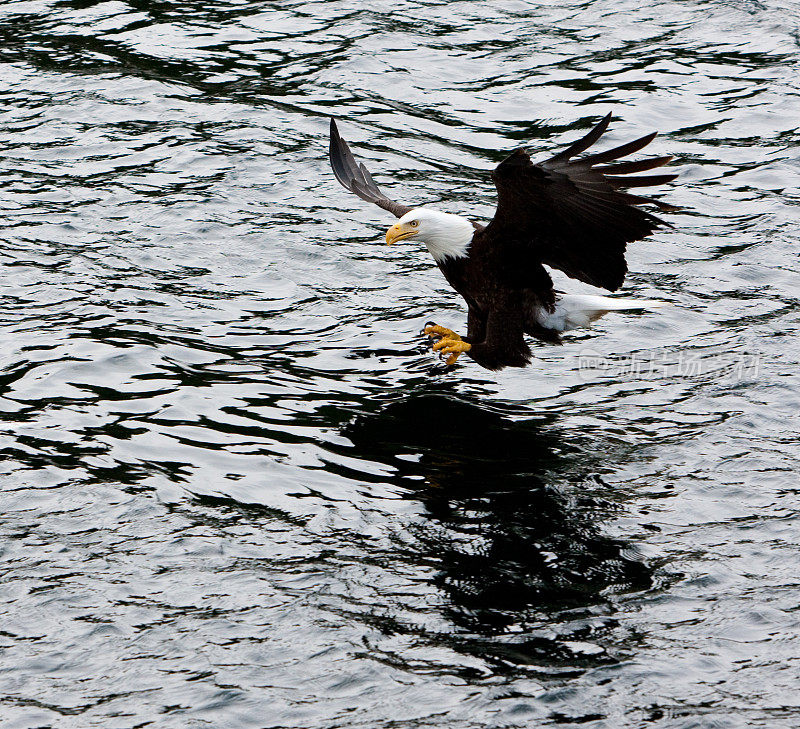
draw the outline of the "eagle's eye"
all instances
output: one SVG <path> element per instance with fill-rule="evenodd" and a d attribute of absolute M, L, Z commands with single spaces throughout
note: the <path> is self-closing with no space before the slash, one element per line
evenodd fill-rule
<path fill-rule="evenodd" d="M 411 221 L 410 225 L 415 228 L 418 227 L 419 227 L 419 221 L 417 220 L 413 220 L 415 221 Z"/>

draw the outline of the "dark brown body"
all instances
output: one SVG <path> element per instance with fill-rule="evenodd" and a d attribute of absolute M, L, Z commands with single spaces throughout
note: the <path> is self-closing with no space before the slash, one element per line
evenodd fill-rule
<path fill-rule="evenodd" d="M 496 245 L 492 229 L 477 227 L 466 257 L 444 259 L 438 266 L 450 284 L 468 303 L 468 333 L 463 339 L 473 345 L 467 354 L 483 367 L 494 370 L 507 366 L 523 367 L 529 363 L 532 353 L 524 338 L 527 334 L 552 343 L 560 341 L 557 331 L 542 328 L 536 321 L 535 311 L 542 308 L 553 310 L 555 295 L 550 277 L 540 262 L 531 255 L 530 244 L 516 244 L 508 238 L 503 246 Z"/>

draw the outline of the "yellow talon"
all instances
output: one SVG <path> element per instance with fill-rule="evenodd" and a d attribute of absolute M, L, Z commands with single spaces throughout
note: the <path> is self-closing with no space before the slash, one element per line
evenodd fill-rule
<path fill-rule="evenodd" d="M 448 328 L 433 324 L 425 327 L 423 331 L 426 334 L 432 337 L 439 337 L 457 340 L 462 339 L 459 335 Z"/>
<path fill-rule="evenodd" d="M 447 354 L 449 355 L 446 361 L 446 365 L 453 365 L 456 361 L 461 353 L 469 351 L 472 345 L 459 339 L 444 338 L 432 346 L 433 350 L 438 351 L 442 354 Z"/>
<path fill-rule="evenodd" d="M 457 333 L 445 327 L 434 324 L 425 326 L 422 332 L 433 338 L 439 338 L 439 341 L 433 344 L 433 350 L 438 352 L 442 355 L 448 355 L 445 363 L 449 366 L 454 364 L 461 353 L 471 350 L 471 345 L 463 340 Z"/>

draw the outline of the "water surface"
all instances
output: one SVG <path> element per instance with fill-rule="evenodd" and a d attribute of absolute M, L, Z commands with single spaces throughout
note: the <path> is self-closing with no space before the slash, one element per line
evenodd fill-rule
<path fill-rule="evenodd" d="M 786 0 L 474 2 L 327 0 L 323 2 L 54 0 L 3 3 L 0 13 L 0 207 L 0 448 L 3 456 L 0 716 L 4 727 L 377 729 L 512 727 L 796 727 L 800 716 L 797 433 L 800 385 L 797 162 L 800 61 L 798 10 Z M 669 300 L 676 306 L 653 315 L 609 317 L 559 347 L 537 346 L 531 368 L 490 374 L 467 360 L 446 372 L 418 334 L 429 319 L 464 330 L 465 310 L 422 249 L 379 245 L 390 219 L 337 186 L 325 157 L 330 114 L 388 192 L 405 203 L 431 203 L 484 220 L 492 214 L 495 193 L 485 172 L 518 144 L 546 152 L 574 139 L 610 110 L 615 114 L 607 145 L 659 130 L 652 152 L 676 155 L 681 177 L 663 196 L 687 211 L 669 217 L 675 227 L 631 247 L 625 293 Z"/>

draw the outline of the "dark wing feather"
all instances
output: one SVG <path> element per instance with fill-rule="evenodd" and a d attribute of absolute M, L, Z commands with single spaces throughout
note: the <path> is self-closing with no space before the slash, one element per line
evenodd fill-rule
<path fill-rule="evenodd" d="M 335 177 L 344 187 L 364 200 L 375 204 L 399 218 L 413 209 L 389 199 L 381 192 L 368 170 L 363 164 L 358 163 L 351 152 L 347 143 L 339 134 L 335 121 L 332 117 L 330 123 L 330 142 L 329 153 L 330 161 Z"/>
<path fill-rule="evenodd" d="M 649 198 L 622 192 L 619 188 L 661 185 L 674 179 L 678 175 L 668 174 L 626 177 L 631 173 L 654 169 L 668 163 L 672 158 L 664 156 L 631 162 L 620 162 L 597 167 L 638 151 L 651 143 L 654 133 L 607 151 L 573 159 L 597 142 L 607 129 L 611 117 L 610 113 L 586 135 L 550 159 L 534 165 L 525 149 L 517 149 L 492 172 L 498 192 L 498 205 L 493 219 L 485 231 L 499 245 L 527 248 L 538 261 L 559 269 L 571 277 L 614 291 L 622 284 L 627 268 L 625 260 L 626 243 L 646 237 L 665 222 L 637 206 L 648 204 L 663 210 L 677 209 Z"/>

